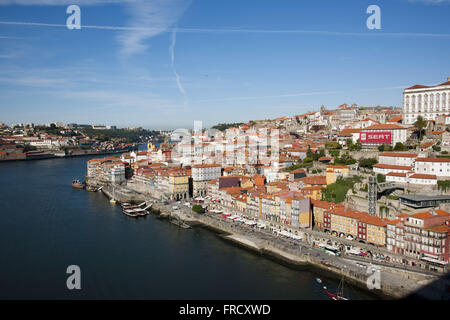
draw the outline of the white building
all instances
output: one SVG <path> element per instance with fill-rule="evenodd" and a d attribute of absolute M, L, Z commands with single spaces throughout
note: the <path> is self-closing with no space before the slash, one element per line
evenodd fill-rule
<path fill-rule="evenodd" d="M 110 169 L 110 178 L 112 183 L 118 184 L 124 181 L 125 181 L 125 167 L 122 163 L 122 165 L 117 165 Z"/>
<path fill-rule="evenodd" d="M 403 93 L 403 124 L 413 124 L 420 114 L 425 120 L 435 120 L 436 116 L 448 114 L 450 113 L 450 77 L 448 77 L 447 81 L 438 85 L 433 86 L 415 85 L 404 90 Z"/>
<path fill-rule="evenodd" d="M 435 175 L 440 178 L 450 178 L 450 158 L 417 158 L 415 162 L 415 166 L 414 171 L 418 174 Z"/>
<path fill-rule="evenodd" d="M 363 129 L 360 133 L 360 141 L 363 147 L 368 148 L 374 148 L 384 144 L 389 144 L 394 147 L 396 143 L 402 143 L 406 142 L 407 138 L 407 130 L 406 128 L 396 124 L 376 124 Z"/>
<path fill-rule="evenodd" d="M 193 165 L 191 171 L 193 183 L 193 196 L 202 195 L 206 195 L 207 186 L 207 182 L 219 178 L 221 175 L 221 165 L 217 164 L 203 164 L 199 165 Z"/>
<path fill-rule="evenodd" d="M 392 165 L 377 163 L 379 164 L 377 164 L 373 166 L 373 170 L 375 173 L 380 174 L 386 175 L 390 173 L 401 173 L 405 174 L 412 171 L 413 170 L 413 166 L 404 166 Z"/>
<path fill-rule="evenodd" d="M 386 181 L 389 182 L 394 182 L 402 184 L 421 185 L 426 185 L 433 186 L 437 184 L 437 179 L 436 175 L 421 174 L 411 173 L 405 173 L 391 172 L 386 175 Z"/>
<path fill-rule="evenodd" d="M 378 159 L 379 164 L 393 165 L 396 166 L 410 166 L 408 167 L 414 166 L 415 160 L 419 155 L 414 153 L 389 152 L 384 152 L 379 154 L 379 161 Z"/>

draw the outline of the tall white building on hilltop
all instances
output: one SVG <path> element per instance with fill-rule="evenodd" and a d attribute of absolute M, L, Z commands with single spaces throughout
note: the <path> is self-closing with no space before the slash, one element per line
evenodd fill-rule
<path fill-rule="evenodd" d="M 438 85 L 432 86 L 417 85 L 407 88 L 403 91 L 403 124 L 413 124 L 420 114 L 425 120 L 434 120 L 439 115 L 450 114 L 450 77 L 448 77 L 447 81 Z"/>

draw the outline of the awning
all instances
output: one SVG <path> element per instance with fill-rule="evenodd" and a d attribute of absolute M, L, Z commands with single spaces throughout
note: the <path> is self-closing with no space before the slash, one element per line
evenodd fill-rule
<path fill-rule="evenodd" d="M 442 265 L 446 265 L 448 264 L 447 262 L 434 259 L 427 257 L 422 257 L 421 260 L 427 261 L 435 263 Z"/>

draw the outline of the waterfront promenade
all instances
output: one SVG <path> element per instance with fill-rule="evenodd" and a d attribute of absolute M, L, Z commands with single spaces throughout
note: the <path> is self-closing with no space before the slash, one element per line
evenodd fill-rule
<path fill-rule="evenodd" d="M 420 296 L 432 299 L 442 299 L 444 294 L 448 297 L 448 293 L 442 293 L 442 284 L 434 284 L 441 274 L 416 268 L 382 262 L 370 259 L 350 256 L 336 257 L 329 254 L 305 241 L 290 239 L 276 234 L 268 230 L 256 228 L 240 223 L 231 221 L 213 213 L 199 214 L 193 213 L 191 209 L 174 201 L 169 201 L 164 205 L 157 200 L 153 198 L 154 202 L 152 209 L 160 212 L 161 216 L 179 219 L 192 226 L 199 225 L 215 230 L 222 234 L 223 239 L 258 253 L 275 259 L 296 268 L 313 268 L 317 272 L 328 276 L 332 275 L 336 278 L 345 277 L 347 281 L 367 291 L 367 279 L 373 272 L 368 271 L 369 267 L 378 269 L 380 273 L 380 289 L 369 290 L 373 293 L 383 297 L 402 298 L 410 296 L 421 290 Z M 149 196 L 123 187 L 115 188 L 116 201 L 137 201 L 150 200 Z M 330 235 L 311 230 L 306 231 L 326 237 Z M 102 189 L 107 196 L 111 197 L 111 188 Z M 179 209 L 172 209 L 176 204 Z M 367 267 L 361 267 L 361 262 Z"/>

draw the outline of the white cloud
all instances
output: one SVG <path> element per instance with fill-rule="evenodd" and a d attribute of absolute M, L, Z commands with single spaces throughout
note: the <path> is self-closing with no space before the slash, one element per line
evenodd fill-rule
<path fill-rule="evenodd" d="M 69 5 L 73 4 L 80 5 L 97 5 L 101 4 L 120 3 L 133 2 L 136 0 L 0 0 L 0 5 L 52 5 L 56 6 L 61 5 Z"/>
<path fill-rule="evenodd" d="M 125 31 L 117 37 L 122 45 L 122 53 L 127 55 L 142 52 L 148 48 L 143 41 L 162 33 L 175 24 L 188 7 L 191 1 L 181 0 L 163 0 L 153 1 L 137 0 L 127 6 L 127 12 L 131 15 L 131 20 L 129 24 L 134 30 Z"/>
<path fill-rule="evenodd" d="M 187 97 L 187 94 L 184 88 L 181 83 L 180 77 L 177 72 L 174 66 L 175 55 L 174 54 L 174 50 L 176 42 L 176 30 L 174 30 L 171 35 L 171 44 L 169 48 L 171 63 L 171 67 L 176 79 L 176 83 L 178 88 L 180 92 L 184 97 L 184 103 L 186 106 L 188 101 Z"/>
<path fill-rule="evenodd" d="M 450 0 L 407 0 L 410 2 L 416 2 L 428 4 L 439 4 L 450 3 Z"/>
<path fill-rule="evenodd" d="M 125 12 L 130 16 L 128 26 L 123 27 L 117 26 L 82 26 L 82 27 L 117 30 L 122 31 L 117 38 L 121 46 L 121 53 L 125 55 L 129 55 L 142 52 L 146 50 L 147 46 L 144 41 L 164 32 L 174 25 L 190 5 L 191 0 L 0 0 L 0 5 L 10 5 L 14 4 L 19 5 L 65 5 L 76 4 L 81 6 L 114 4 L 124 4 Z M 63 25 L 39 23 L 18 22 L 8 24 L 29 25 L 55 27 L 63 27 Z"/>

